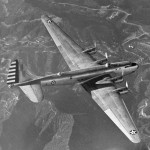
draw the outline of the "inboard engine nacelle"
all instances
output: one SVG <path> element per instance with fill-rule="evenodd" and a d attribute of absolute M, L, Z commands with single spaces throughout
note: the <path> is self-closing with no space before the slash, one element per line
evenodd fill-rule
<path fill-rule="evenodd" d="M 115 83 L 119 83 L 123 82 L 123 77 L 122 76 L 119 76 L 115 77 L 110 79 L 110 80 Z"/>

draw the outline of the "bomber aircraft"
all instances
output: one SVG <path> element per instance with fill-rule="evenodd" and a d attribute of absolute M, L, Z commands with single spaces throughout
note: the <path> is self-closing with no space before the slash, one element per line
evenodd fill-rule
<path fill-rule="evenodd" d="M 126 87 L 117 88 L 116 84 L 123 81 L 123 76 L 133 73 L 139 67 L 137 63 L 126 61 L 112 63 L 108 61 L 107 53 L 105 54 L 105 58 L 101 60 L 94 60 L 91 54 L 95 51 L 95 48 L 85 49 L 82 48 L 66 33 L 56 24 L 52 18 L 46 15 L 41 16 L 41 20 L 55 43 L 59 51 L 62 55 L 68 66 L 70 70 L 64 72 L 60 72 L 41 77 L 32 77 L 27 71 L 24 65 L 17 60 L 13 60 L 10 65 L 7 77 L 7 83 L 10 88 L 19 86 L 22 90 L 31 101 L 36 103 L 41 101 L 43 99 L 42 86 L 72 85 L 75 84 L 81 85 L 91 96 L 95 102 L 106 114 L 116 125 L 128 138 L 128 139 L 134 143 L 138 143 L 141 141 L 139 132 L 135 125 L 135 124 L 124 102 L 121 97 L 121 94 L 124 94 L 128 92 L 128 86 L 126 83 Z M 115 76 L 110 75 L 113 73 Z"/>

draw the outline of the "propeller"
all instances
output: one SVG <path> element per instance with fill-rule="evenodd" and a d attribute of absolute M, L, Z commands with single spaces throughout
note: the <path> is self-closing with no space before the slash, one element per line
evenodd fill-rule
<path fill-rule="evenodd" d="M 126 83 L 126 88 L 128 88 L 128 90 L 132 95 L 133 93 L 133 92 L 129 87 L 127 80 Z"/>
<path fill-rule="evenodd" d="M 108 55 L 106 51 L 105 56 L 106 60 L 107 58 L 107 64 L 106 62 L 105 67 L 108 67 L 109 65 L 108 59 Z"/>

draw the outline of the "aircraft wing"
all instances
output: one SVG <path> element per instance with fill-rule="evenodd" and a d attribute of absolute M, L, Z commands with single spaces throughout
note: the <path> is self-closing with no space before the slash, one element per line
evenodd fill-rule
<path fill-rule="evenodd" d="M 118 127 L 133 143 L 138 143 L 140 142 L 140 138 L 139 133 L 136 127 L 128 110 L 124 102 L 119 93 L 115 92 L 115 88 L 113 84 L 112 82 L 112 84 L 108 84 L 110 85 L 102 88 L 98 88 L 93 90 L 90 86 L 86 86 L 84 87 L 87 91 L 91 92 L 92 99 L 96 102 L 107 115 Z M 111 81 L 109 82 L 111 83 Z"/>
<path fill-rule="evenodd" d="M 139 133 L 130 115 L 126 106 L 118 93 L 114 91 L 116 89 L 115 88 L 112 83 L 112 86 L 95 89 L 91 89 L 91 87 L 89 86 L 84 86 L 85 90 L 90 91 L 92 96 L 92 98 L 101 108 L 107 115 L 118 127 L 133 143 L 138 143 L 140 142 L 140 138 Z M 91 56 L 90 55 L 86 53 L 82 53 L 83 49 L 74 41 L 52 20 L 48 17 L 42 15 L 41 19 L 54 41 L 60 52 L 64 58 L 70 69 L 70 70 L 74 70 L 87 68 L 93 64 L 93 60 Z"/>
<path fill-rule="evenodd" d="M 83 49 L 64 32 L 63 33 L 62 29 L 58 27 L 56 23 L 51 20 L 51 23 L 47 23 L 47 20 L 48 18 L 44 16 L 43 15 L 41 19 L 55 43 L 60 52 L 65 60 L 67 64 L 71 70 L 75 70 L 83 68 L 87 68 L 92 65 L 93 59 L 89 54 L 83 53 L 82 54 Z"/>

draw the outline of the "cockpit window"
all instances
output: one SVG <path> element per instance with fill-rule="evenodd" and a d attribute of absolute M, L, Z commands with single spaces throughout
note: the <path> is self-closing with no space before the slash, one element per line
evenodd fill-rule
<path fill-rule="evenodd" d="M 133 63 L 130 65 L 134 66 L 137 66 L 137 63 Z"/>
<path fill-rule="evenodd" d="M 124 66 L 126 68 L 132 66 L 132 63 L 128 62 L 120 62 L 116 63 L 112 63 L 111 62 L 110 67 L 114 68 L 115 67 L 120 67 Z"/>

